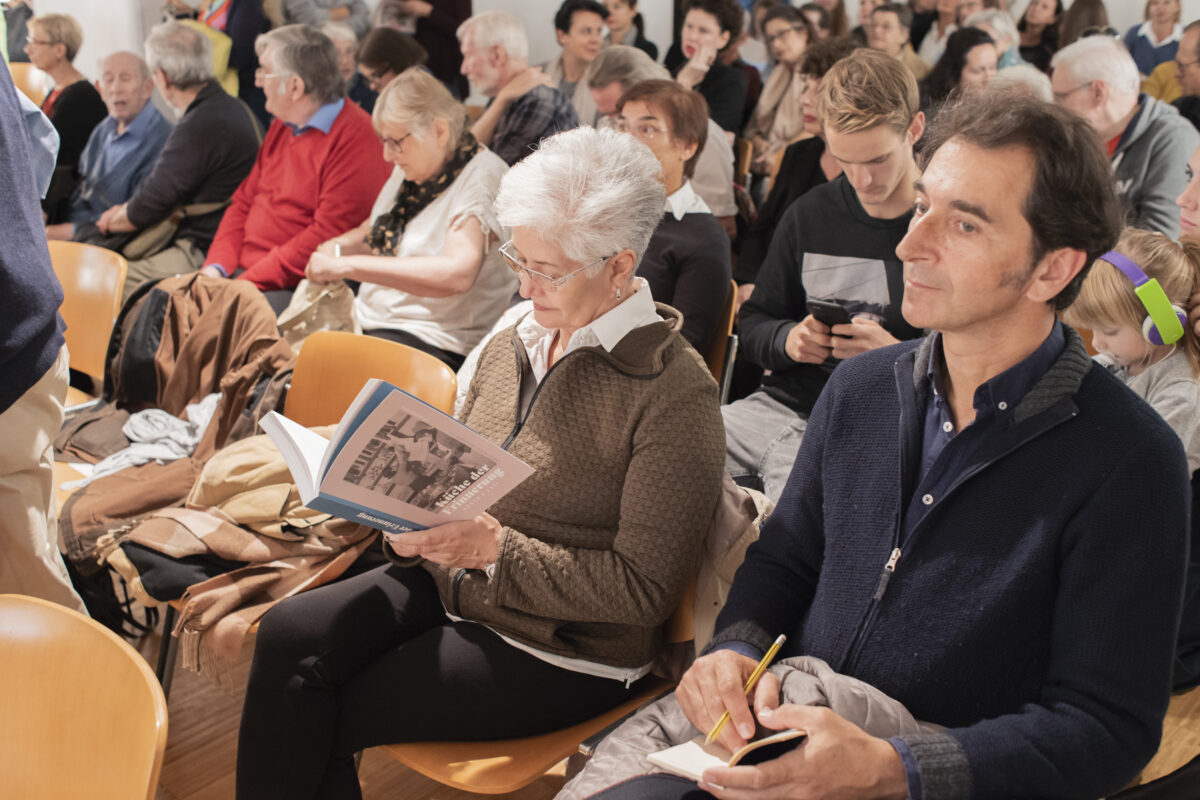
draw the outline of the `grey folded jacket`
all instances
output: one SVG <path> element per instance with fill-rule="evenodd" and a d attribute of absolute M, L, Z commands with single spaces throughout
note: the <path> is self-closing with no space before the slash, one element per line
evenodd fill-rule
<path fill-rule="evenodd" d="M 836 673 L 822 660 L 808 656 L 785 659 L 769 669 L 781 680 L 781 703 L 827 707 L 872 735 L 883 738 L 899 735 L 942 731 L 942 726 L 916 721 L 902 704 L 860 680 Z M 644 708 L 605 738 L 582 771 L 566 784 L 554 800 L 580 800 L 630 778 L 662 771 L 646 761 L 646 755 L 688 741 L 701 733 L 685 717 L 673 693 Z"/>

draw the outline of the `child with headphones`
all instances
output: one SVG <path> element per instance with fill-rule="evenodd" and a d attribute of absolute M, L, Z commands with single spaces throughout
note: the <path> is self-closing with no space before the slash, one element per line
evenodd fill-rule
<path fill-rule="evenodd" d="M 1092 329 L 1097 358 L 1157 411 L 1182 440 L 1192 475 L 1200 466 L 1200 343 L 1193 327 L 1187 324 L 1188 299 L 1200 289 L 1200 244 L 1185 241 L 1180 245 L 1161 233 L 1125 228 L 1116 248 L 1097 259 L 1083 284 L 1079 298 L 1062 314 L 1068 324 Z M 1200 683 L 1200 552 L 1200 528 L 1195 517 L 1200 513 L 1200 483 L 1193 477 L 1193 550 L 1190 561 L 1172 685 L 1177 691 Z"/>
<path fill-rule="evenodd" d="M 1200 245 L 1188 242 L 1182 245 L 1157 232 L 1125 228 L 1115 249 L 1097 259 L 1085 280 L 1078 298 L 1062 315 L 1065 323 L 1093 330 L 1092 345 L 1101 354 L 1097 358 L 1137 394 L 1146 400 L 1181 437 L 1192 472 L 1200 468 L 1200 341 L 1186 320 L 1189 297 L 1200 288 Z"/>

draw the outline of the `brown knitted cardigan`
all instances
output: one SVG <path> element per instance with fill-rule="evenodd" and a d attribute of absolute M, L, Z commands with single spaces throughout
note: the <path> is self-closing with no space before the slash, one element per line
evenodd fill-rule
<path fill-rule="evenodd" d="M 715 384 L 699 355 L 679 334 L 683 316 L 660 303 L 662 322 L 640 327 L 626 335 L 610 353 L 599 347 L 583 347 L 564 356 L 547 372 L 520 424 L 518 408 L 522 375 L 531 367 L 514 327 L 496 335 L 484 349 L 461 414 L 462 421 L 531 465 L 535 472 L 489 510 L 503 525 L 497 568 L 491 581 L 479 570 L 448 569 L 425 561 L 447 609 L 457 616 L 487 624 L 500 633 L 545 651 L 620 667 L 637 667 L 654 659 L 661 645 L 661 627 L 678 604 L 695 569 L 719 493 L 724 464 L 725 438 Z"/>

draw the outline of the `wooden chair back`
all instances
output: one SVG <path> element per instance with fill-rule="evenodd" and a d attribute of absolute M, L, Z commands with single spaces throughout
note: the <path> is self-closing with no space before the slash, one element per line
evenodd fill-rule
<path fill-rule="evenodd" d="M 47 95 L 45 87 L 45 74 L 29 63 L 12 62 L 8 65 L 15 87 L 36 105 L 40 106 Z"/>
<path fill-rule="evenodd" d="M 368 379 L 377 378 L 387 381 L 448 414 L 453 413 L 457 386 L 456 374 L 448 365 L 431 355 L 410 347 L 381 338 L 344 332 L 320 331 L 309 336 L 301 347 L 285 403 L 285 416 L 308 427 L 337 423 Z"/>
<path fill-rule="evenodd" d="M 17 595 L 0 595 L 0 748 L 0 778 L 5 796 L 27 798 L 87 798 L 91 800 L 154 800 L 167 737 L 167 708 L 159 683 L 143 658 L 121 638 L 87 616 L 43 600 Z"/>
<path fill-rule="evenodd" d="M 672 683 L 649 675 L 641 681 L 638 690 L 622 704 L 606 713 L 565 729 L 526 738 L 480 742 L 422 742 L 383 746 L 384 750 L 395 759 L 421 774 L 452 788 L 480 794 L 508 794 L 527 786 L 561 761 L 576 752 L 581 742 L 624 718 L 673 688 Z M 665 625 L 664 636 L 668 643 L 686 642 L 693 638 L 693 630 L 696 581 L 694 575 L 678 607 Z"/>
<path fill-rule="evenodd" d="M 734 183 L 743 187 L 747 186 L 753 152 L 753 144 L 748 140 L 740 137 L 735 140 L 735 169 L 733 179 Z"/>
<path fill-rule="evenodd" d="M 704 355 L 706 363 L 715 380 L 720 384 L 724 373 L 727 350 L 735 319 L 735 311 L 737 291 L 736 282 L 731 281 L 731 287 L 726 304 L 718 321 L 717 329 L 708 352 Z"/>
<path fill-rule="evenodd" d="M 49 251 L 54 270 L 63 288 L 64 301 L 60 311 L 67 326 L 65 337 L 70 356 L 70 368 L 92 377 L 98 387 L 102 382 L 110 335 L 119 311 L 127 267 L 126 261 L 120 254 L 92 245 L 66 241 L 49 241 Z"/>

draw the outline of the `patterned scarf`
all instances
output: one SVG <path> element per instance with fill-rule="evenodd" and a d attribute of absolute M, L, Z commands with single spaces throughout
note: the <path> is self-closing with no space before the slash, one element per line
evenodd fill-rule
<path fill-rule="evenodd" d="M 440 174 L 420 184 L 405 180 L 401 184 L 392 209 L 376 218 L 369 234 L 365 240 L 375 255 L 394 255 L 406 225 L 439 196 L 455 181 L 465 166 L 482 148 L 469 130 L 465 129 L 453 154 Z"/>
<path fill-rule="evenodd" d="M 217 30 L 225 31 L 228 21 L 230 0 L 210 0 L 206 8 L 200 10 L 198 18 L 200 22 Z"/>

